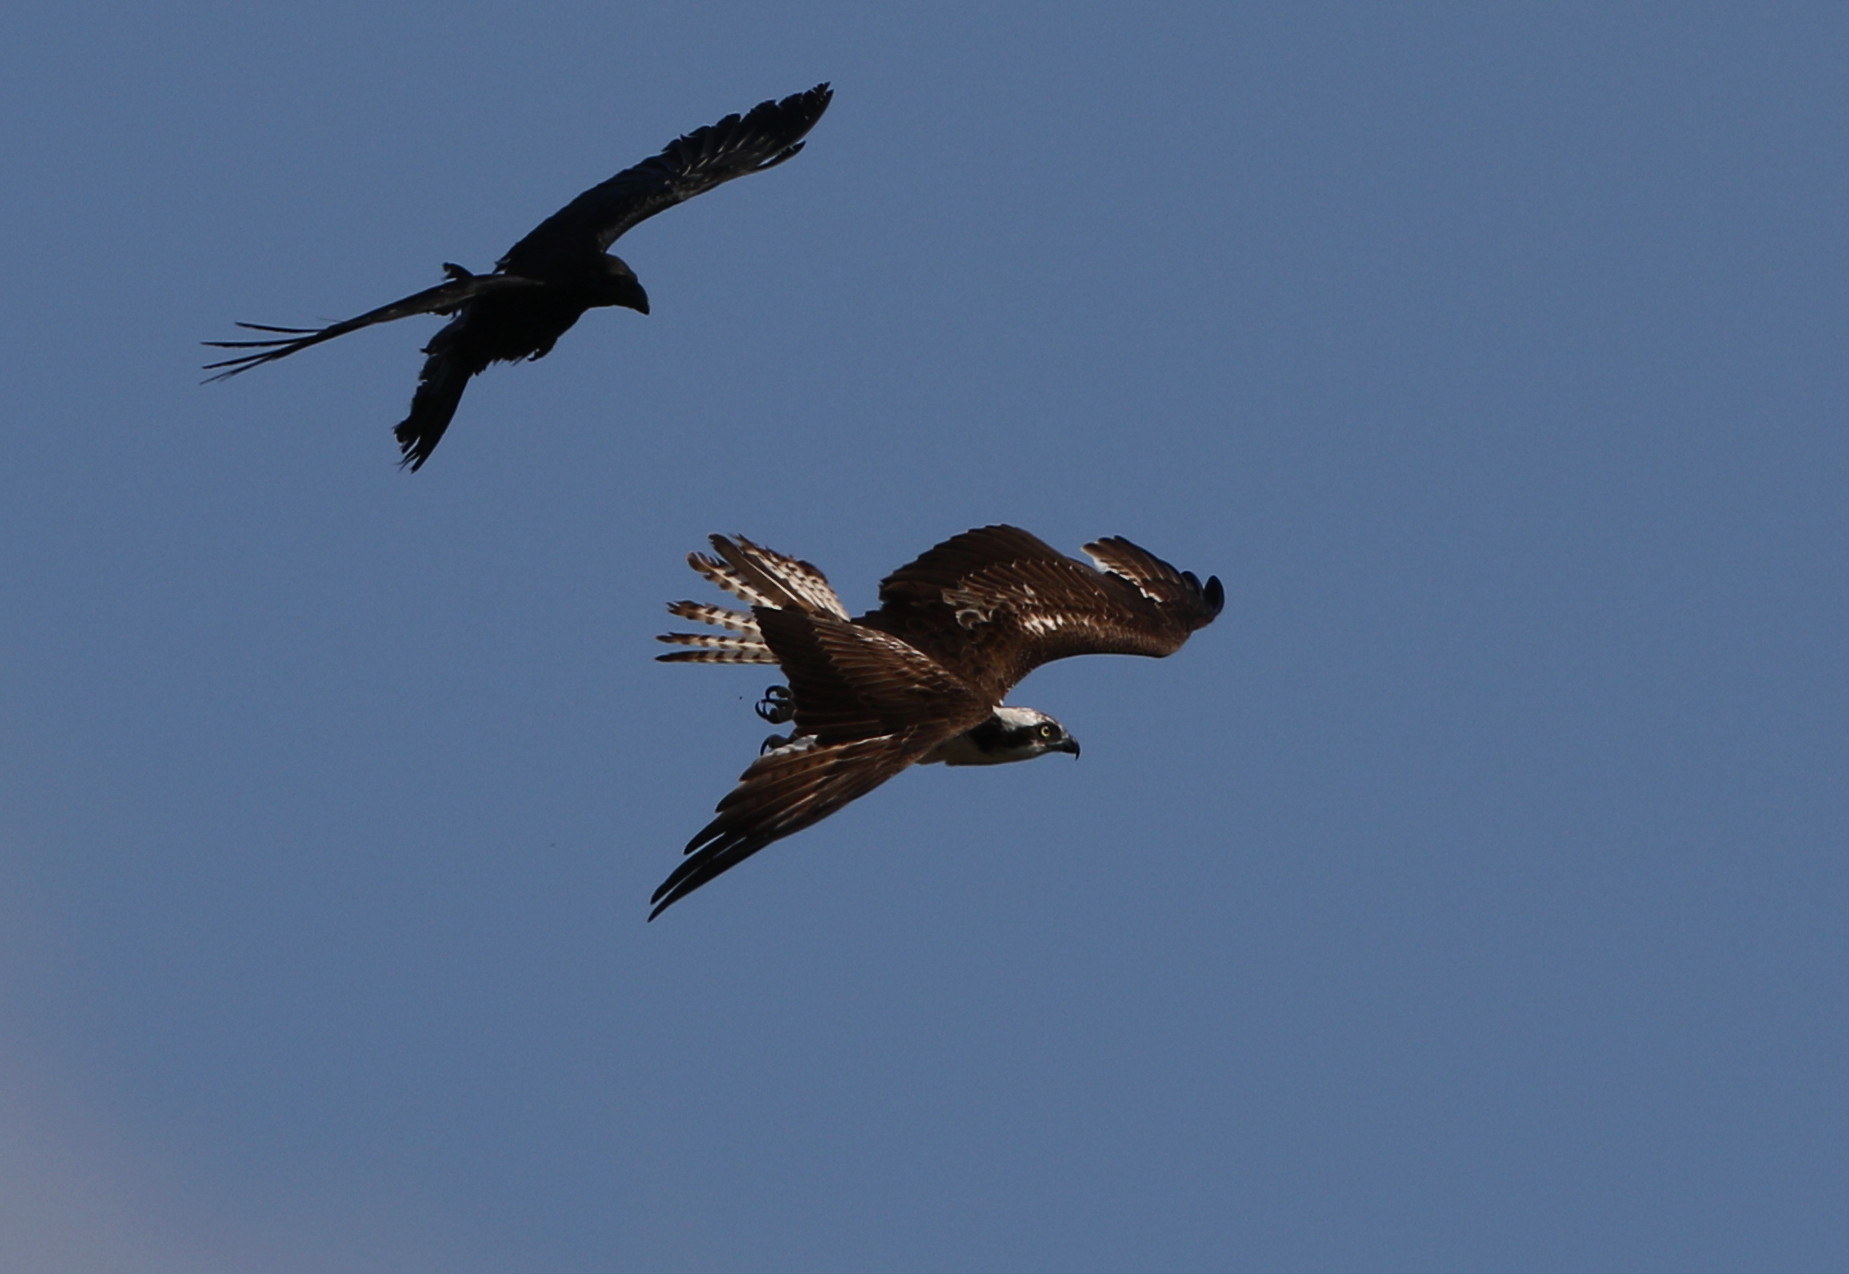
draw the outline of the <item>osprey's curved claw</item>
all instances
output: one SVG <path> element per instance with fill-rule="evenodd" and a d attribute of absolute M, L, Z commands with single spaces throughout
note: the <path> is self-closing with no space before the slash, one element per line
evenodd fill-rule
<path fill-rule="evenodd" d="M 795 711 L 793 698 L 788 686 L 774 685 L 767 688 L 763 697 L 755 704 L 755 712 L 765 721 L 772 724 L 783 724 L 793 720 Z"/>

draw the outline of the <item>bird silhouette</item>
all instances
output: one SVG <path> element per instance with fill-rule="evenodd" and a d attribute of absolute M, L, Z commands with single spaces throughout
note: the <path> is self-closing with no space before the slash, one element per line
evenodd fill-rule
<path fill-rule="evenodd" d="M 629 265 L 607 250 L 617 238 L 649 217 L 732 179 L 773 168 L 801 152 L 804 138 L 828 106 L 833 92 L 826 82 L 806 92 L 764 102 L 742 115 L 735 114 L 674 140 L 658 154 L 583 192 L 516 242 L 486 275 L 447 262 L 448 281 L 349 319 L 313 329 L 239 323 L 245 329 L 277 334 L 276 338 L 203 342 L 211 347 L 254 351 L 206 365 L 219 381 L 362 328 L 419 314 L 453 315 L 430 342 L 408 416 L 395 429 L 404 467 L 416 472 L 429 457 L 451 422 L 469 379 L 494 362 L 542 358 L 588 309 L 616 305 L 648 314 L 649 298 Z"/>

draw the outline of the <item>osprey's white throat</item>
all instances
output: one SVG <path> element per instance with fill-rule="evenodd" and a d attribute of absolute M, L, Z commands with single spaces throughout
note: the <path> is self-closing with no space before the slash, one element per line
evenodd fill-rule
<path fill-rule="evenodd" d="M 1057 750 L 1079 755 L 1079 745 L 1056 719 L 1035 709 L 1020 707 L 998 706 L 988 721 L 936 747 L 919 759 L 918 764 L 943 763 L 947 765 L 989 765 L 1028 760 Z"/>

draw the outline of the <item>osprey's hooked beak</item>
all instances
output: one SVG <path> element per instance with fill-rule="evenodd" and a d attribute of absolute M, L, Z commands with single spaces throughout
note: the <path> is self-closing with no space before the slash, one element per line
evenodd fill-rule
<path fill-rule="evenodd" d="M 1080 745 L 1076 739 L 1068 736 L 1064 741 L 1055 746 L 1054 750 L 1068 752 L 1076 758 L 1080 755 Z"/>

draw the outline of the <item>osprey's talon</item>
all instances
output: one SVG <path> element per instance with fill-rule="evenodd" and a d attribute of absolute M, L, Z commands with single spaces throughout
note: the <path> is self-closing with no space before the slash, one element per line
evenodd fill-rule
<path fill-rule="evenodd" d="M 764 720 L 772 724 L 782 724 L 791 721 L 794 717 L 795 710 L 792 696 L 788 686 L 774 685 L 767 688 L 763 698 L 759 700 L 755 706 L 756 713 Z"/>
<path fill-rule="evenodd" d="M 788 745 L 793 742 L 794 736 L 778 735 L 774 734 L 767 737 L 760 746 L 760 756 L 767 754 L 774 750 Z"/>

